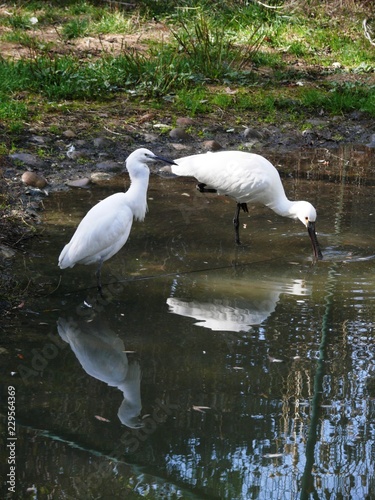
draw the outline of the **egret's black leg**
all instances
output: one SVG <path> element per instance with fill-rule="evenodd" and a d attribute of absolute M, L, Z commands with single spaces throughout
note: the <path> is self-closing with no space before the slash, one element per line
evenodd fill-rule
<path fill-rule="evenodd" d="M 205 193 L 217 193 L 217 190 L 213 188 L 206 188 L 206 184 L 204 183 L 198 183 L 196 187 L 200 192 Z"/>
<path fill-rule="evenodd" d="M 237 245 L 241 244 L 239 236 L 239 215 L 241 208 L 244 212 L 248 213 L 248 208 L 246 203 L 237 203 L 237 205 L 233 221 L 235 232 L 235 241 Z"/>
<path fill-rule="evenodd" d="M 98 291 L 101 297 L 103 297 L 102 289 L 101 276 L 101 271 L 103 263 L 104 262 L 103 259 L 100 259 L 98 267 L 96 272 L 97 284 Z"/>

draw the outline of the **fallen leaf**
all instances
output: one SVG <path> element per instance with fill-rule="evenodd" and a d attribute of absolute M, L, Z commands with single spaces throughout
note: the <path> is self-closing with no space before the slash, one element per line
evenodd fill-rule
<path fill-rule="evenodd" d="M 199 406 L 193 405 L 192 408 L 195 411 L 202 412 L 200 413 L 205 413 L 204 409 L 205 410 L 208 410 L 212 408 L 205 406 Z"/>
<path fill-rule="evenodd" d="M 268 357 L 270 362 L 277 363 L 282 363 L 283 361 L 284 360 L 276 358 L 269 356 Z"/>
<path fill-rule="evenodd" d="M 103 417 L 96 415 L 95 414 L 95 418 L 100 421 L 106 422 L 110 422 L 111 421 Z"/>

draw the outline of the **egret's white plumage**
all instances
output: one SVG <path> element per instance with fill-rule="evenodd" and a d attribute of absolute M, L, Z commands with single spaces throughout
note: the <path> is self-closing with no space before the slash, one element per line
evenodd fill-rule
<path fill-rule="evenodd" d="M 132 225 L 133 219 L 143 221 L 147 210 L 147 192 L 150 172 L 147 163 L 158 160 L 170 163 L 174 162 L 160 157 L 145 148 L 140 148 L 130 154 L 126 161 L 126 165 L 130 178 L 131 183 L 129 189 L 124 193 L 116 193 L 106 198 L 90 209 L 79 225 L 70 241 L 63 249 L 59 257 L 58 265 L 62 269 L 72 267 L 76 264 L 98 264 L 98 288 L 101 289 L 100 274 L 102 264 L 118 252 L 126 242 L 129 236 Z"/>
<path fill-rule="evenodd" d="M 247 203 L 260 203 L 270 208 L 276 213 L 282 216 L 298 219 L 307 227 L 313 246 L 315 257 L 320 259 L 322 256 L 316 236 L 315 231 L 316 210 L 308 201 L 290 201 L 286 196 L 278 171 L 267 159 L 259 155 L 240 151 L 222 151 L 220 152 L 192 155 L 174 160 L 175 164 L 166 168 L 174 174 L 181 176 L 194 176 L 199 182 L 198 189 L 203 192 L 210 192 L 215 191 L 219 194 L 230 196 L 237 201 L 237 208 L 234 219 L 236 235 L 236 242 L 239 243 L 239 213 L 241 209 L 247 212 Z"/>

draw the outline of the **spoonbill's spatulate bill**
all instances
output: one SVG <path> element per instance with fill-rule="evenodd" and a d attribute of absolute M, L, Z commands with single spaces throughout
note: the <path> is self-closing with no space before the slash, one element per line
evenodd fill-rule
<path fill-rule="evenodd" d="M 117 253 L 127 241 L 132 225 L 133 219 L 143 221 L 147 210 L 147 192 L 150 172 L 147 163 L 159 160 L 172 164 L 173 161 L 165 159 L 144 148 L 140 148 L 131 153 L 125 162 L 130 178 L 131 183 L 129 189 L 124 193 L 116 193 L 106 198 L 90 209 L 86 216 L 82 219 L 69 243 L 64 247 L 59 257 L 58 265 L 61 269 L 72 267 L 76 264 L 97 264 L 97 282 L 99 291 L 101 291 L 101 268 L 103 263 Z"/>
<path fill-rule="evenodd" d="M 220 152 L 193 155 L 174 160 L 175 164 L 170 167 L 164 167 L 174 174 L 181 176 L 193 176 L 199 181 L 198 188 L 201 192 L 216 192 L 222 195 L 226 195 L 236 200 L 237 204 L 234 221 L 236 243 L 240 245 L 239 232 L 239 214 L 241 209 L 248 213 L 247 203 L 260 203 L 270 208 L 276 213 L 282 216 L 300 220 L 306 227 L 312 243 L 315 259 L 323 259 L 315 230 L 316 210 L 308 201 L 290 201 L 286 196 L 278 171 L 267 159 L 259 155 L 240 151 L 222 151 Z"/>

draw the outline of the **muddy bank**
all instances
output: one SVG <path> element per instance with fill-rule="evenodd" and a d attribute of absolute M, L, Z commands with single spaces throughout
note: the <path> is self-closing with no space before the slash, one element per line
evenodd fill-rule
<path fill-rule="evenodd" d="M 346 117 L 336 117 L 332 118 L 316 117 L 306 120 L 307 127 L 301 131 L 296 129 L 295 124 L 286 122 L 279 126 L 273 125 L 261 125 L 249 122 L 247 126 L 232 125 L 231 121 L 217 123 L 210 120 L 194 119 L 182 117 L 175 120 L 165 118 L 159 121 L 154 114 L 146 114 L 138 118 L 138 124 L 109 129 L 105 128 L 100 132 L 86 132 L 84 123 L 77 123 L 75 127 L 66 129 L 59 135 L 49 133 L 42 128 L 34 127 L 23 133 L 22 137 L 12 138 L 12 153 L 0 157 L 2 177 L 8 191 L 27 201 L 36 200 L 54 191 L 76 187 L 86 187 L 90 184 L 107 180 L 124 169 L 124 162 L 129 153 L 139 147 L 145 147 L 173 158 L 196 153 L 224 149 L 240 149 L 270 156 L 277 155 L 282 163 L 282 156 L 299 149 L 321 148 L 334 149 L 343 144 L 354 144 L 366 147 L 375 147 L 375 122 L 360 113 L 356 112 Z M 33 175 L 25 174 L 32 171 Z"/>
<path fill-rule="evenodd" d="M 22 297 L 33 293 L 32 284 L 19 283 L 12 273 L 12 260 L 17 252 L 27 251 L 28 239 L 39 233 L 43 225 L 43 201 L 57 191 L 72 189 L 94 189 L 97 184 L 108 182 L 116 175 L 121 175 L 125 168 L 125 160 L 129 153 L 139 147 L 146 147 L 159 154 L 174 158 L 196 153 L 224 149 L 241 149 L 261 154 L 268 157 L 282 170 L 284 157 L 298 150 L 323 149 L 334 150 L 345 144 L 354 144 L 366 149 L 375 147 L 375 127 L 374 122 L 357 112 L 345 118 L 314 117 L 306 121 L 309 127 L 299 132 L 292 123 L 285 122 L 281 125 L 259 125 L 249 120 L 247 126 L 232 125 L 231 120 L 222 121 L 204 120 L 197 118 L 159 119 L 153 114 L 145 114 L 137 118 L 137 124 L 115 128 L 104 127 L 99 133 L 86 130 L 83 123 L 77 122 L 75 127 L 68 127 L 59 134 L 53 134 L 43 128 L 33 127 L 18 137 L 3 136 L 4 141 L 9 147 L 10 153 L 0 156 L 1 177 L 0 182 L 3 210 L 1 221 L 0 252 L 0 271 L 2 278 L 2 289 L 0 293 L 0 308 L 8 311 L 19 306 L 23 301 Z M 151 167 L 153 174 L 157 169 Z"/>

